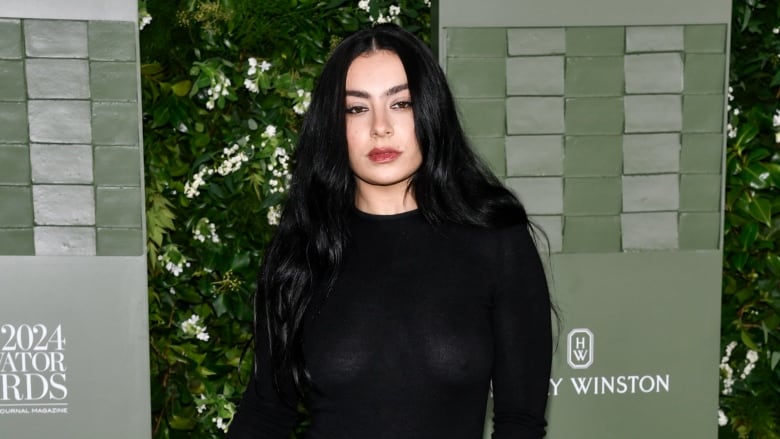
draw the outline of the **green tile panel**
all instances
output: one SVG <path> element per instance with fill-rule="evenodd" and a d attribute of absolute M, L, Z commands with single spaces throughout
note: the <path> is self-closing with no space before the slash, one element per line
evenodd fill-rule
<path fill-rule="evenodd" d="M 506 186 L 516 194 L 525 207 L 528 215 L 558 215 L 563 213 L 563 179 L 559 177 L 510 177 L 505 180 Z"/>
<path fill-rule="evenodd" d="M 685 94 L 701 93 L 706 94 L 714 94 L 723 93 L 725 86 L 725 73 L 726 59 L 725 54 L 704 54 L 690 53 L 685 55 Z"/>
<path fill-rule="evenodd" d="M 508 176 L 563 176 L 563 137 L 559 135 L 531 135 L 529 136 L 510 136 L 506 138 L 506 159 Z"/>
<path fill-rule="evenodd" d="M 93 186 L 81 185 L 33 185 L 33 200 L 35 224 L 39 226 L 86 226 L 95 224 L 95 192 Z"/>
<path fill-rule="evenodd" d="M 143 202 L 141 187 L 98 187 L 96 195 L 96 220 L 98 227 L 116 227 L 137 228 L 141 226 L 141 217 Z"/>
<path fill-rule="evenodd" d="M 646 54 L 626 55 L 625 60 L 625 69 L 626 93 L 631 94 L 656 93 L 679 93 L 683 91 L 683 84 L 684 72 L 681 53 L 652 53 Z"/>
<path fill-rule="evenodd" d="M 135 62 L 92 62 L 90 65 L 90 78 L 91 92 L 93 100 L 111 100 L 137 102 L 137 90 L 138 86 L 137 82 L 138 74 Z"/>
<path fill-rule="evenodd" d="M 570 178 L 566 177 L 564 181 L 564 213 L 567 217 L 581 215 L 613 215 L 617 217 L 621 212 L 622 198 L 620 177 L 600 177 Z"/>
<path fill-rule="evenodd" d="M 89 65 L 86 60 L 76 59 L 26 59 L 26 71 L 28 96 L 32 99 L 90 99 L 89 80 Z"/>
<path fill-rule="evenodd" d="M 567 177 L 599 177 L 620 176 L 622 172 L 623 159 L 622 157 L 623 141 L 620 135 L 610 136 L 565 136 L 564 173 Z"/>
<path fill-rule="evenodd" d="M 28 139 L 28 128 L 27 105 L 25 102 L 4 102 L 0 101 L 0 143 L 12 143 L 16 144 L 23 143 L 27 143 Z"/>
<path fill-rule="evenodd" d="M 33 144 L 30 147 L 30 154 L 29 159 L 31 163 L 32 175 L 32 181 L 36 184 L 93 184 L 93 153 L 91 145 L 34 144 Z"/>
<path fill-rule="evenodd" d="M 713 174 L 720 173 L 724 156 L 724 148 L 723 144 L 724 138 L 721 133 L 687 133 L 682 135 L 682 148 L 680 158 L 680 171 L 687 174 L 694 173 L 709 173 Z"/>
<path fill-rule="evenodd" d="M 626 176 L 622 176 L 623 198 L 623 212 L 676 211 L 680 205 L 679 198 L 680 200 L 679 178 L 678 174 L 661 174 L 657 175 L 648 175 Z"/>
<path fill-rule="evenodd" d="M 620 55 L 624 55 L 624 39 L 625 31 L 624 27 L 616 26 L 608 27 L 570 27 L 566 28 L 566 52 L 567 56 L 599 56 Z"/>
<path fill-rule="evenodd" d="M 725 24 L 713 24 L 709 25 L 686 25 L 684 32 L 685 52 L 692 53 L 725 53 L 727 28 Z"/>
<path fill-rule="evenodd" d="M 679 213 L 679 248 L 682 250 L 709 250 L 718 249 L 720 244 L 721 227 L 720 214 L 716 212 L 710 213 L 689 212 Z"/>
<path fill-rule="evenodd" d="M 604 56 L 600 57 L 585 56 L 581 57 L 566 57 L 566 68 L 565 89 L 567 97 L 622 96 L 624 91 L 624 56 Z"/>
<path fill-rule="evenodd" d="M 0 186 L 0 228 L 28 228 L 33 226 L 33 206 L 32 191 L 29 186 Z"/>
<path fill-rule="evenodd" d="M 630 26 L 626 28 L 626 53 L 680 51 L 684 51 L 684 35 L 683 26 Z"/>
<path fill-rule="evenodd" d="M 29 185 L 31 180 L 29 150 L 28 146 L 23 144 L 11 145 L 0 144 L 0 185 Z"/>
<path fill-rule="evenodd" d="M 645 213 L 625 213 L 621 215 L 622 245 L 624 251 L 651 250 L 676 250 L 678 246 L 678 224 L 676 212 L 649 212 Z"/>
<path fill-rule="evenodd" d="M 137 145 L 139 142 L 139 131 L 138 106 L 136 103 L 114 102 L 93 102 L 92 107 L 92 137 L 95 144 L 108 145 Z"/>
<path fill-rule="evenodd" d="M 0 59 L 22 59 L 22 40 L 21 21 L 17 19 L 0 19 L 0 41 L 3 41 L 0 45 Z"/>
<path fill-rule="evenodd" d="M 90 128 L 90 103 L 86 100 L 29 100 L 28 107 L 30 138 L 32 142 L 49 143 L 77 143 L 84 144 L 91 143 L 92 138 Z"/>
<path fill-rule="evenodd" d="M 616 215 L 612 216 L 586 216 L 574 217 L 566 216 L 564 226 L 563 251 L 572 253 L 581 252 L 619 252 L 621 248 L 621 225 L 620 216 Z"/>
<path fill-rule="evenodd" d="M 31 256 L 35 254 L 33 232 L 33 228 L 28 228 L 8 229 L 0 228 L 0 255 L 23 256 Z"/>
<path fill-rule="evenodd" d="M 143 254 L 143 234 L 140 228 L 97 228 L 97 256 L 135 256 Z"/>
<path fill-rule="evenodd" d="M 96 233 L 94 227 L 57 227 L 43 226 L 34 228 L 34 232 L 35 252 L 37 256 L 94 256 L 96 253 Z"/>
<path fill-rule="evenodd" d="M 683 98 L 683 122 L 682 131 L 686 133 L 696 132 L 717 133 L 722 131 L 724 115 L 724 94 L 714 94 L 712 95 L 685 95 Z"/>
<path fill-rule="evenodd" d="M 560 97 L 510 97 L 506 99 L 507 134 L 562 134 L 564 130 L 564 99 Z"/>
<path fill-rule="evenodd" d="M 504 58 L 448 58 L 447 75 L 452 85 L 452 90 L 455 97 L 473 97 L 502 98 L 506 96 L 506 64 Z M 132 89 L 135 90 L 135 84 Z"/>
<path fill-rule="evenodd" d="M 87 38 L 87 23 L 82 21 L 50 20 L 29 20 L 24 20 L 25 51 L 28 57 L 61 58 L 86 58 L 88 53 Z"/>
<path fill-rule="evenodd" d="M 558 215 L 541 215 L 537 216 L 532 216 L 528 219 L 537 227 L 540 228 L 542 233 L 537 233 L 536 238 L 536 242 L 540 253 L 545 254 L 553 252 L 559 252 L 562 250 L 563 234 L 563 225 L 562 216 Z"/>
<path fill-rule="evenodd" d="M 506 62 L 506 94 L 511 95 L 524 95 L 529 96 L 540 95 L 547 96 L 564 94 L 564 56 L 525 56 L 508 58 Z"/>
<path fill-rule="evenodd" d="M 137 23 L 131 22 L 97 21 L 90 21 L 88 25 L 88 38 L 89 56 L 91 60 L 114 61 L 136 61 L 136 44 L 137 38 L 136 33 Z"/>
<path fill-rule="evenodd" d="M 507 31 L 503 28 L 446 28 L 447 42 L 447 57 L 474 57 L 478 58 L 491 57 L 504 58 L 507 53 Z"/>
<path fill-rule="evenodd" d="M 721 210 L 720 198 L 722 189 L 722 176 L 719 174 L 682 174 L 680 177 L 680 211 L 693 211 L 716 212 Z"/>
<path fill-rule="evenodd" d="M 94 170 L 95 184 L 102 186 L 141 186 L 141 152 L 139 147 L 134 146 L 130 147 L 122 146 L 96 146 L 94 149 Z M 473 140 L 475 144 L 480 143 Z"/>
<path fill-rule="evenodd" d="M 566 98 L 565 134 L 570 135 L 613 135 L 622 134 L 624 121 L 624 105 L 622 97 L 614 97 L 610 98 Z"/>
<path fill-rule="evenodd" d="M 657 132 L 679 132 L 683 125 L 682 99 L 680 95 L 630 95 L 625 97 L 625 133 Z"/>
<path fill-rule="evenodd" d="M 566 50 L 566 32 L 564 28 L 524 28 L 520 29 L 507 29 L 508 51 L 509 56 L 532 55 L 541 55 L 564 54 Z"/>
<path fill-rule="evenodd" d="M 26 99 L 25 90 L 24 67 L 23 62 L 19 60 L 0 60 L 0 101 L 22 101 Z"/>
<path fill-rule="evenodd" d="M 457 103 L 462 122 L 465 130 L 470 137 L 504 137 L 506 130 L 506 108 L 505 99 L 458 99 Z"/>
<path fill-rule="evenodd" d="M 502 177 L 506 175 L 506 170 L 505 151 L 503 138 L 497 137 L 471 137 L 470 140 L 473 147 L 477 153 L 488 165 L 494 174 Z"/>
<path fill-rule="evenodd" d="M 625 174 L 678 173 L 680 168 L 680 135 L 676 133 L 661 133 L 659 134 L 631 134 L 623 136 L 623 169 Z"/>

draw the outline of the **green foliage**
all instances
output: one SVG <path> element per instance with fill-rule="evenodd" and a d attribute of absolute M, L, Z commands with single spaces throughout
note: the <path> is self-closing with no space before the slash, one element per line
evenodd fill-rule
<path fill-rule="evenodd" d="M 780 5 L 773 1 L 751 0 L 734 0 L 733 9 L 729 138 L 726 156 L 726 200 L 724 246 L 724 286 L 722 322 L 722 338 L 725 354 L 721 364 L 721 408 L 728 419 L 728 424 L 720 429 L 720 438 L 780 438 L 780 276 L 780 149 L 776 132 L 780 131 L 780 118 L 777 114 L 780 80 Z"/>
<path fill-rule="evenodd" d="M 425 1 L 268 0 L 149 0 L 139 3 L 141 31 L 143 114 L 149 268 L 150 335 L 153 432 L 155 438 L 220 438 L 232 418 L 252 366 L 252 301 L 256 273 L 265 246 L 273 233 L 288 180 L 291 157 L 301 116 L 307 107 L 314 81 L 334 44 L 350 32 L 393 14 L 392 19 L 429 41 L 430 13 Z"/>

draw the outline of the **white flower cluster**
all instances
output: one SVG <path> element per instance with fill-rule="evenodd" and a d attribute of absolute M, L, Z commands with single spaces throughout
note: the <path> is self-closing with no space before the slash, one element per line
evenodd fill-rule
<path fill-rule="evenodd" d="M 180 324 L 181 329 L 185 335 L 190 336 L 194 336 L 198 339 L 204 341 L 208 341 L 210 337 L 206 331 L 206 327 L 199 324 L 200 316 L 194 313 L 191 317 Z"/>
<path fill-rule="evenodd" d="M 265 60 L 264 60 L 258 64 L 257 58 L 251 57 L 248 60 L 249 67 L 247 71 L 247 78 L 245 78 L 243 86 L 253 93 L 259 93 L 258 80 L 259 80 L 258 69 L 261 74 L 267 72 L 273 65 Z"/>
<path fill-rule="evenodd" d="M 780 32 L 780 28 L 776 27 L 772 29 L 773 34 L 779 34 Z"/>
<path fill-rule="evenodd" d="M 229 423 L 224 421 L 223 418 L 219 417 L 213 417 L 212 420 L 216 425 L 216 426 L 224 432 L 227 433 L 229 425 Z"/>
<path fill-rule="evenodd" d="M 267 218 L 269 225 L 278 225 L 281 217 L 281 207 L 277 205 L 269 207 L 267 214 Z"/>
<path fill-rule="evenodd" d="M 740 374 L 740 378 L 744 380 L 751 373 L 755 366 L 758 360 L 758 353 L 753 350 L 749 350 L 746 354 L 746 364 L 743 369 L 742 373 Z"/>
<path fill-rule="evenodd" d="M 152 17 L 149 13 L 144 11 L 144 12 L 140 13 L 139 16 L 139 30 L 142 30 L 148 25 L 152 22 Z"/>
<path fill-rule="evenodd" d="M 379 24 L 392 22 L 395 19 L 400 15 L 401 10 L 400 6 L 395 5 L 391 5 L 388 9 L 386 17 L 381 10 L 376 18 L 369 14 L 369 20 L 373 23 Z M 360 0 L 358 3 L 358 9 L 364 10 L 370 14 L 370 0 Z M 426 4 L 430 7 L 430 0 Z"/>
<path fill-rule="evenodd" d="M 737 134 L 737 128 L 729 122 L 727 125 L 727 136 L 730 138 L 736 138 Z M 728 111 L 732 111 L 731 103 L 734 99 L 733 92 L 733 87 L 728 87 Z M 735 116 L 739 114 L 739 109 L 735 108 L 733 112 Z"/>
<path fill-rule="evenodd" d="M 208 100 L 206 103 L 206 107 L 209 111 L 213 109 L 217 100 L 221 97 L 229 95 L 229 88 L 231 85 L 231 81 L 220 72 L 216 77 L 211 77 L 211 86 L 207 89 L 206 93 L 208 96 Z"/>
<path fill-rule="evenodd" d="M 199 399 L 201 400 L 201 404 L 200 404 L 196 407 L 198 414 L 202 414 L 206 409 L 207 407 L 205 403 L 206 397 L 204 394 L 199 394 Z"/>
<path fill-rule="evenodd" d="M 718 425 L 721 426 L 726 426 L 728 423 L 728 418 L 725 414 L 722 409 L 718 409 Z"/>
<path fill-rule="evenodd" d="M 201 186 L 205 185 L 204 177 L 208 174 L 209 175 L 213 174 L 213 170 L 206 167 L 202 166 L 199 170 L 193 177 L 192 181 L 185 182 L 184 191 L 186 198 L 193 198 L 201 194 L 199 190 Z"/>
<path fill-rule="evenodd" d="M 297 95 L 296 102 L 293 107 L 294 112 L 299 115 L 303 115 L 308 109 L 310 105 L 311 101 L 311 92 L 302 89 L 298 89 L 296 93 Z"/>
<path fill-rule="evenodd" d="M 202 218 L 196 225 L 194 229 L 193 235 L 195 239 L 201 242 L 205 242 L 207 239 L 214 243 L 219 243 L 220 241 L 219 237 L 216 232 L 216 228 L 215 224 L 211 223 L 207 218 Z"/>
<path fill-rule="evenodd" d="M 238 170 L 241 168 L 242 163 L 246 162 L 250 159 L 243 151 L 239 151 L 240 146 L 238 144 L 234 144 L 229 148 L 224 148 L 223 151 L 222 156 L 225 160 L 217 167 L 216 172 L 221 175 L 225 176 Z"/>
<path fill-rule="evenodd" d="M 733 341 L 726 346 L 724 355 L 721 360 L 720 367 L 723 377 L 723 386 L 722 395 L 731 395 L 733 391 L 733 386 L 736 380 L 734 377 L 735 373 L 729 363 L 733 352 L 737 345 L 737 342 Z M 745 360 L 745 364 L 739 376 L 740 379 L 745 380 L 753 370 L 759 358 L 757 352 L 751 349 L 748 349 Z"/>
<path fill-rule="evenodd" d="M 171 260 L 167 254 L 165 255 L 159 255 L 157 260 L 164 263 L 164 268 L 177 277 L 182 273 L 185 267 L 189 267 L 192 265 L 182 257 L 178 258 L 181 260 L 175 261 Z"/>
<path fill-rule="evenodd" d="M 277 147 L 274 152 L 268 165 L 268 170 L 272 172 L 273 178 L 269 179 L 270 193 L 280 193 L 286 190 L 289 179 L 289 156 L 285 148 Z"/>

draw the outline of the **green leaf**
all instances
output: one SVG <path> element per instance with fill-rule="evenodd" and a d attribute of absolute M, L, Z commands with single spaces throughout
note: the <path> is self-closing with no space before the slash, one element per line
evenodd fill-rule
<path fill-rule="evenodd" d="M 764 198 L 756 198 L 749 202 L 748 203 L 748 211 L 753 218 L 766 225 L 769 226 L 771 225 L 771 218 L 772 214 L 771 203 L 770 201 Z"/>
<path fill-rule="evenodd" d="M 183 80 L 178 82 L 172 86 L 172 90 L 174 94 L 180 97 L 187 96 L 191 88 L 192 84 L 191 80 Z"/>
<path fill-rule="evenodd" d="M 739 239 L 743 249 L 746 250 L 754 243 L 758 235 L 759 226 L 756 222 L 746 223 L 742 230 L 739 237 Z"/>
<path fill-rule="evenodd" d="M 192 430 L 198 422 L 192 418 L 179 416 L 174 414 L 169 420 L 169 424 L 171 428 L 178 430 Z"/>
<path fill-rule="evenodd" d="M 770 367 L 773 371 L 775 369 L 780 361 L 780 352 L 775 351 L 771 353 L 770 360 Z"/>
<path fill-rule="evenodd" d="M 747 332 L 743 330 L 740 335 L 741 337 L 742 342 L 748 347 L 753 350 L 757 351 L 761 350 L 759 348 Z"/>

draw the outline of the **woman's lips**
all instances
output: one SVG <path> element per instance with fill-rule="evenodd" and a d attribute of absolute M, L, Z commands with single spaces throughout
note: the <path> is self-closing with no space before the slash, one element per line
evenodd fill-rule
<path fill-rule="evenodd" d="M 401 155 L 401 152 L 392 148 L 374 148 L 369 152 L 368 157 L 372 162 L 377 163 L 385 163 L 393 161 Z"/>

